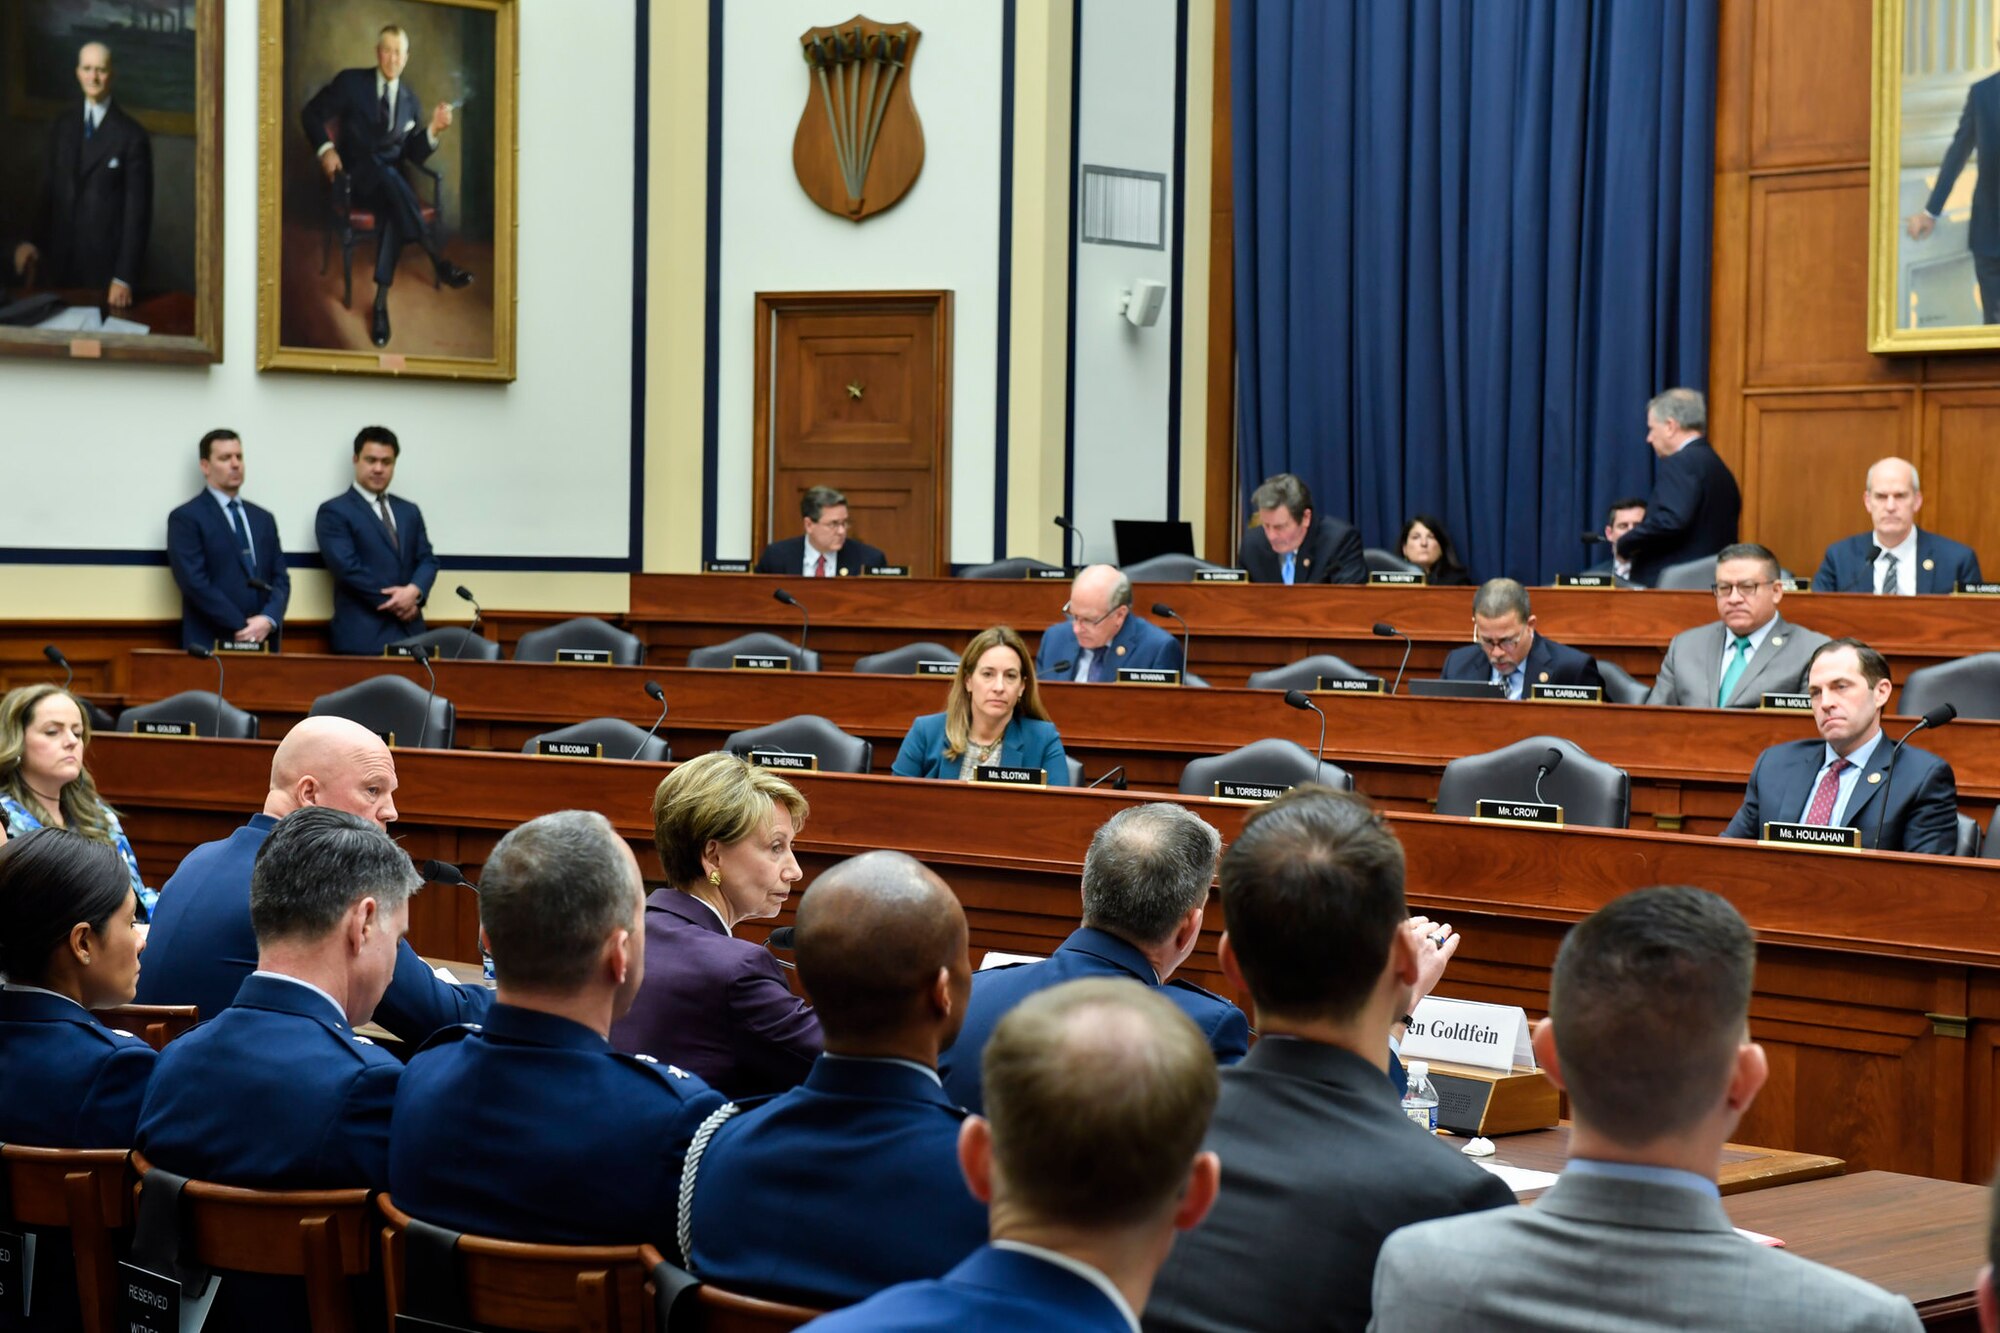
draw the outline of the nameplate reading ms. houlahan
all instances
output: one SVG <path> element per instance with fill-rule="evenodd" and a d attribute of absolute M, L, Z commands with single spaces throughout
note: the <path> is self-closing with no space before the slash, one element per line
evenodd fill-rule
<path fill-rule="evenodd" d="M 1005 785 L 1047 787 L 1047 777 L 1045 769 L 1014 766 L 992 765 L 975 766 L 974 776 L 975 782 Z"/>
<path fill-rule="evenodd" d="M 765 671 L 789 671 L 793 665 L 789 656 L 764 654 L 734 654 L 731 660 L 731 669 L 736 670 Z"/>
<path fill-rule="evenodd" d="M 1181 681 L 1181 671 L 1170 669 L 1120 667 L 1116 672 L 1117 683 L 1126 683 L 1156 685 L 1179 685 Z"/>
<path fill-rule="evenodd" d="M 1603 691 L 1601 686 L 1534 683 L 1529 686 L 1529 698 L 1534 701 L 1579 704 L 1598 704 L 1603 702 Z"/>
<path fill-rule="evenodd" d="M 1385 683 L 1381 678 L 1373 677 L 1357 680 L 1319 675 L 1317 679 L 1316 692 L 1363 693 L 1382 694 L 1385 688 Z"/>
<path fill-rule="evenodd" d="M 1559 804 L 1529 801 L 1476 800 L 1473 819 L 1477 822 L 1538 825 L 1560 827 L 1564 825 L 1564 808 Z"/>
<path fill-rule="evenodd" d="M 754 765 L 774 769 L 800 771 L 818 771 L 818 758 L 816 754 L 770 750 L 752 749 L 746 758 Z"/>
<path fill-rule="evenodd" d="M 563 664 L 609 665 L 613 662 L 611 650 L 599 648 L 557 648 L 555 655 L 556 663 Z"/>
<path fill-rule="evenodd" d="M 1834 848 L 1846 850 L 1861 850 L 1861 834 L 1858 828 L 1842 826 L 1830 826 L 1766 821 L 1763 825 L 1763 833 L 1759 844 L 1772 846 Z"/>
<path fill-rule="evenodd" d="M 536 754 L 544 756 L 561 757 L 602 758 L 603 750 L 601 743 L 541 739 L 536 742 Z"/>
<path fill-rule="evenodd" d="M 1240 802 L 1262 803 L 1278 799 L 1291 789 L 1291 784 L 1248 781 L 1218 781 L 1213 784 L 1213 798 L 1221 800 Z"/>

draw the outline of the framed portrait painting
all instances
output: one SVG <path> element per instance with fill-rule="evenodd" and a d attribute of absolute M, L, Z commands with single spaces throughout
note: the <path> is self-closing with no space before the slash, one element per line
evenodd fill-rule
<path fill-rule="evenodd" d="M 9 0 L 0 6 L 0 355 L 211 363 L 221 359 L 222 0 Z"/>
<path fill-rule="evenodd" d="M 515 189 L 518 16 L 515 0 L 260 0 L 260 88 L 258 368 L 512 381 L 515 373 Z"/>

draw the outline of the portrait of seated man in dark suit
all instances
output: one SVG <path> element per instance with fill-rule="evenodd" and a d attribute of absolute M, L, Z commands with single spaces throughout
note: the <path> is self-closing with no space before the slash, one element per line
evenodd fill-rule
<path fill-rule="evenodd" d="M 83 96 L 64 110 L 50 127 L 42 203 L 33 240 L 15 246 L 13 269 L 32 286 L 82 289 L 103 293 L 103 304 L 120 310 L 132 306 L 149 241 L 153 204 L 152 145 L 146 130 L 112 98 L 112 50 L 102 42 L 88 42 L 77 51 L 76 80 Z"/>

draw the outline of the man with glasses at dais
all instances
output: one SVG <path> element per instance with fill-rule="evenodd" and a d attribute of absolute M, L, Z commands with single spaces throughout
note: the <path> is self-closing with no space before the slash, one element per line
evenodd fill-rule
<path fill-rule="evenodd" d="M 1069 599 L 1062 609 L 1065 619 L 1050 627 L 1042 636 L 1035 664 L 1037 676 L 1044 681 L 1116 682 L 1120 668 L 1184 670 L 1181 644 L 1175 637 L 1132 612 L 1131 581 L 1115 567 L 1101 564 L 1087 567 L 1074 578 Z"/>
<path fill-rule="evenodd" d="M 1474 643 L 1455 649 L 1446 659 L 1440 679 L 1496 683 L 1505 686 L 1507 699 L 1527 698 L 1533 684 L 1603 687 L 1603 682 L 1593 657 L 1538 634 L 1527 591 L 1513 579 L 1497 578 L 1482 584 L 1473 601 Z"/>
<path fill-rule="evenodd" d="M 1783 593 L 1778 558 L 1761 544 L 1741 543 L 1723 548 L 1718 557 L 1715 592 L 1721 624 L 1709 623 L 1682 632 L 1671 641 L 1647 703 L 1679 706 L 1757 708 L 1764 693 L 1804 693 L 1810 659 L 1828 636 L 1789 622 L 1778 613 Z"/>

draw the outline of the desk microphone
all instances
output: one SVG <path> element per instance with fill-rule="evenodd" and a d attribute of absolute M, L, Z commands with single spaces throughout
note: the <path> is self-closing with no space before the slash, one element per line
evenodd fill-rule
<path fill-rule="evenodd" d="M 1947 724 L 1957 716 L 1957 709 L 1952 703 L 1943 703 L 1928 712 L 1895 743 L 1885 769 L 1882 790 L 1883 803 L 1878 813 L 1873 850 L 1880 850 L 1880 843 L 1889 799 L 1891 780 L 1895 763 L 1903 745 L 1920 730 L 1935 729 Z"/>
<path fill-rule="evenodd" d="M 1612 539 L 1605 537 L 1601 531 L 1587 530 L 1581 534 L 1581 539 L 1586 545 L 1597 544 L 1612 544 Z"/>
<path fill-rule="evenodd" d="M 1054 525 L 1065 531 L 1064 556 L 1064 565 L 1072 571 L 1078 567 L 1070 563 L 1071 545 L 1071 538 L 1075 538 L 1078 544 L 1082 543 L 1081 531 L 1072 523 L 1066 515 L 1056 515 L 1053 520 Z"/>
<path fill-rule="evenodd" d="M 1405 648 L 1394 682 L 1391 687 L 1390 694 L 1398 692 L 1413 645 L 1413 639 L 1386 622 L 1375 622 L 1372 627 L 1372 634 L 1381 637 L 1397 637 L 1403 639 Z"/>
<path fill-rule="evenodd" d="M 777 927 L 768 933 L 765 943 L 767 950 L 793 951 L 795 947 L 795 927 Z M 796 962 L 774 955 L 774 959 L 783 970 L 796 971 Z"/>
<path fill-rule="evenodd" d="M 1071 679 L 1067 674 L 1074 668 L 1074 659 L 1066 659 L 1055 664 L 1050 668 L 1049 679 L 1057 681 Z"/>
<path fill-rule="evenodd" d="M 801 635 L 798 646 L 802 653 L 805 649 L 809 628 L 809 613 L 804 605 L 789 591 L 781 587 L 773 590 L 773 596 L 775 600 L 800 610 L 802 617 Z"/>
<path fill-rule="evenodd" d="M 477 887 L 466 881 L 459 866 L 434 859 L 424 861 L 418 871 L 425 882 L 470 888 L 477 892 Z"/>
<path fill-rule="evenodd" d="M 1316 755 L 1315 782 L 1322 781 L 1323 756 L 1326 722 L 1325 714 L 1304 690 L 1292 689 L 1285 693 L 1284 700 L 1288 705 L 1297 709 L 1314 711 L 1319 716 L 1320 732 Z"/>
<path fill-rule="evenodd" d="M 69 691 L 73 677 L 73 670 L 66 657 L 56 644 L 47 644 L 42 651 L 44 657 L 53 664 L 62 668 L 65 672 L 64 689 Z"/>
<path fill-rule="evenodd" d="M 430 647 L 420 644 L 412 644 L 409 648 L 409 656 L 425 666 L 430 683 L 419 736 L 416 748 L 423 748 L 427 738 L 428 726 L 436 691 L 436 677 L 430 661 L 433 654 Z"/>
<path fill-rule="evenodd" d="M 657 681 L 649 679 L 644 684 L 645 693 L 662 705 L 656 721 L 630 757 L 637 760 L 647 744 L 659 730 L 669 709 L 663 690 Z M 672 752 L 669 746 L 669 760 Z"/>
<path fill-rule="evenodd" d="M 1537 803 L 1546 804 L 1542 795 L 1541 784 L 1544 777 L 1553 774 L 1560 766 L 1564 756 L 1558 748 L 1551 746 L 1546 750 L 1541 764 L 1537 770 L 1535 781 L 1535 799 Z"/>
<path fill-rule="evenodd" d="M 1094 789 L 1115 777 L 1117 780 L 1112 784 L 1114 790 L 1125 791 L 1128 787 L 1125 766 L 1121 764 L 1114 767 L 1090 783 L 1086 784 L 1085 789 Z"/>
<path fill-rule="evenodd" d="M 457 596 L 473 606 L 474 616 L 469 632 L 478 632 L 483 626 L 483 610 L 470 591 L 465 585 L 459 585 L 454 589 Z M 454 661 L 458 660 L 467 644 L 462 637 L 453 656 Z"/>
<path fill-rule="evenodd" d="M 1163 602 L 1154 602 L 1151 607 L 1153 614 L 1172 618 L 1180 624 L 1183 632 L 1183 666 L 1181 674 L 1181 683 L 1185 686 L 1188 671 L 1191 670 L 1191 630 L 1185 620 L 1168 605 Z"/>
<path fill-rule="evenodd" d="M 204 659 L 211 660 L 218 670 L 218 681 L 216 695 L 217 701 L 213 734 L 220 738 L 224 698 L 223 693 L 225 673 L 221 655 L 202 645 L 192 645 L 187 650 L 189 654 Z"/>

